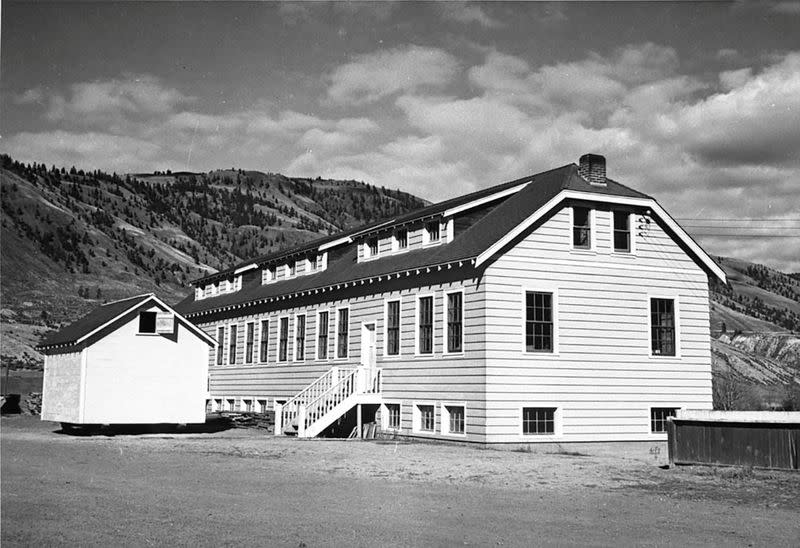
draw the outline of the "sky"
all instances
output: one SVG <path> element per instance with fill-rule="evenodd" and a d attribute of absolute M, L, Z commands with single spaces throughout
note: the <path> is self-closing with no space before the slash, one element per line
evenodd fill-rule
<path fill-rule="evenodd" d="M 606 155 L 609 177 L 655 197 L 709 253 L 755 261 L 788 272 L 800 272 L 800 2 L 445 3 L 327 3 L 3 2 L 1 7 L 0 70 L 0 150 L 18 160 L 124 173 L 171 169 L 201 171 L 232 167 L 301 176 L 355 179 L 437 201 L 577 161 L 586 152 Z"/>

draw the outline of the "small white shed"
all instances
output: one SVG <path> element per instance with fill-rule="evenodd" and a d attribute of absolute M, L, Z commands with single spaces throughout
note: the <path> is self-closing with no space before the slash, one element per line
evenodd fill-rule
<path fill-rule="evenodd" d="M 208 348 L 217 342 L 151 293 L 105 304 L 79 320 L 44 339 L 38 348 L 45 356 L 43 395 L 41 419 L 73 425 L 120 424 L 176 424 L 203 423 L 205 419 L 208 371 Z"/>

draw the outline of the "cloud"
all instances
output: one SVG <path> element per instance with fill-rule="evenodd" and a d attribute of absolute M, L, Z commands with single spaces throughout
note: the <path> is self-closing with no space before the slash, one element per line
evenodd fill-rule
<path fill-rule="evenodd" d="M 800 15 L 800 3 L 796 1 L 783 1 L 774 3 L 770 8 L 772 12 L 781 14 L 794 15 Z"/>
<path fill-rule="evenodd" d="M 440 49 L 412 45 L 407 47 L 381 51 L 374 53 L 356 56 L 354 60 L 335 69 L 330 77 L 330 86 L 327 93 L 329 99 L 338 104 L 360 104 L 369 103 L 400 92 L 411 92 L 423 87 L 441 87 L 448 83 L 457 72 L 458 62 L 452 55 Z"/>
<path fill-rule="evenodd" d="M 45 96 L 44 90 L 40 87 L 36 87 L 27 90 L 20 94 L 14 95 L 13 100 L 16 104 L 29 104 L 40 103 L 44 100 Z"/>
<path fill-rule="evenodd" d="M 504 26 L 500 21 L 488 15 L 485 10 L 481 5 L 475 3 L 459 2 L 441 2 L 436 5 L 444 19 L 465 24 L 476 24 L 482 27 L 489 28 L 498 28 Z"/>

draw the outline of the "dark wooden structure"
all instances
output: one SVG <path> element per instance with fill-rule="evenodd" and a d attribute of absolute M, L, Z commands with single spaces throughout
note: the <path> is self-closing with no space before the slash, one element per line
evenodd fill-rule
<path fill-rule="evenodd" d="M 733 465 L 763 468 L 800 470 L 800 413 L 772 412 L 684 411 L 668 421 L 668 445 L 670 465 L 689 464 Z"/>

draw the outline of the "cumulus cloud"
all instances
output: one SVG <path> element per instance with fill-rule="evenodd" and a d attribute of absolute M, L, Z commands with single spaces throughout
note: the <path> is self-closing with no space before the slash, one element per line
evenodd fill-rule
<path fill-rule="evenodd" d="M 448 83 L 456 73 L 459 64 L 454 56 L 438 48 L 412 46 L 388 50 L 357 56 L 350 62 L 336 68 L 330 76 L 329 99 L 338 104 L 356 104 L 373 102 L 396 93 L 414 91 L 424 86 L 439 87 Z"/>
<path fill-rule="evenodd" d="M 504 26 L 500 21 L 488 15 L 484 7 L 479 4 L 463 2 L 441 2 L 436 5 L 444 19 L 466 24 L 475 24 L 487 28 L 496 28 Z"/>

